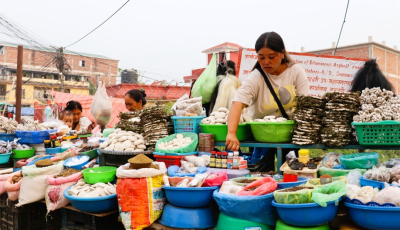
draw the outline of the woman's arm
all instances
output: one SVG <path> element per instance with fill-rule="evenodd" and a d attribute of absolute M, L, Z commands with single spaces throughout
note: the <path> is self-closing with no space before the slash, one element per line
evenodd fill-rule
<path fill-rule="evenodd" d="M 230 109 L 228 117 L 228 134 L 226 138 L 226 148 L 229 150 L 234 151 L 238 151 L 240 146 L 240 143 L 237 138 L 236 134 L 239 123 L 242 110 L 244 109 L 246 105 L 240 102 L 234 101 Z"/>

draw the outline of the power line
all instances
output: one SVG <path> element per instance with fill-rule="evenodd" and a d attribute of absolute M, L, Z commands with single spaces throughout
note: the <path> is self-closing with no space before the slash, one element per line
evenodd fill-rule
<path fill-rule="evenodd" d="M 121 7 L 108 18 L 98 26 L 87 34 L 80 39 L 73 43 L 65 47 L 68 47 L 73 45 L 80 41 L 96 30 L 98 28 L 104 24 L 106 22 L 112 17 L 121 9 L 131 0 L 128 0 L 128 1 L 124 3 Z"/>
<path fill-rule="evenodd" d="M 349 1 L 351 0 L 348 0 L 348 1 L 345 14 L 343 23 L 342 24 L 342 25 L 338 39 L 334 53 L 335 56 L 336 52 L 338 46 L 342 31 L 346 18 L 347 14 L 348 7 L 349 5 Z"/>

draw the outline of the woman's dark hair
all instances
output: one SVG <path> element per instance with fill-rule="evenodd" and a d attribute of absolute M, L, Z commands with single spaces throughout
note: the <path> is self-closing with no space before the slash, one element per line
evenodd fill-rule
<path fill-rule="evenodd" d="M 370 59 L 369 61 L 365 62 L 364 66 L 356 72 L 352 85 L 351 91 L 354 92 L 360 92 L 365 89 L 368 88 L 381 87 L 379 88 L 384 89 L 392 91 L 393 87 L 392 85 L 384 75 L 381 71 L 376 61 L 376 59 Z"/>
<path fill-rule="evenodd" d="M 142 101 L 142 105 L 143 107 L 146 103 L 146 98 L 145 100 L 146 95 L 145 90 L 131 89 L 133 90 L 129 90 L 125 95 L 129 95 L 130 98 L 134 100 L 138 103 L 138 102 Z"/>
<path fill-rule="evenodd" d="M 69 110 L 72 111 L 76 109 L 79 109 L 82 113 L 83 109 L 82 111 L 82 106 L 79 102 L 75 101 L 69 101 L 66 105 L 66 106 L 65 110 Z"/>
<path fill-rule="evenodd" d="M 257 40 L 255 44 L 255 49 L 257 53 L 263 48 L 268 48 L 274 51 L 279 52 L 284 54 L 284 57 L 281 62 L 282 64 L 287 63 L 290 65 L 294 62 L 293 61 L 287 52 L 285 48 L 285 46 L 283 40 L 279 34 L 275 32 L 266 32 L 261 35 Z M 259 64 L 257 61 L 256 68 Z"/>

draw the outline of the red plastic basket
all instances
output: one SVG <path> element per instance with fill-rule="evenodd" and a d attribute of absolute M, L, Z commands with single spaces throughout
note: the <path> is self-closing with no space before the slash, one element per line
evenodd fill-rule
<path fill-rule="evenodd" d="M 176 165 L 176 166 L 180 167 L 181 165 L 181 159 L 185 157 L 186 156 L 169 156 L 165 155 L 165 156 L 158 155 L 154 155 L 154 158 L 155 156 L 157 162 L 164 162 L 167 168 L 170 166 Z"/>

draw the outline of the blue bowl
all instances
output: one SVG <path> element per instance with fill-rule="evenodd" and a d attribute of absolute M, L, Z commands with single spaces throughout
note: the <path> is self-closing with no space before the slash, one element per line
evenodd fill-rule
<path fill-rule="evenodd" d="M 351 219 L 358 225 L 366 229 L 380 230 L 393 229 L 399 229 L 400 227 L 398 221 L 396 221 L 400 219 L 400 207 L 375 207 L 363 205 L 352 204 L 344 201 L 344 205 L 348 207 L 348 209 Z"/>
<path fill-rule="evenodd" d="M 71 196 L 68 194 L 69 188 L 70 190 L 72 186 L 70 187 L 64 191 L 64 197 L 66 197 L 71 203 L 75 208 L 83 212 L 95 213 L 104 212 L 110 211 L 118 208 L 118 205 L 117 194 L 110 195 L 106 196 L 90 198 L 84 198 Z"/>
<path fill-rule="evenodd" d="M 27 164 L 27 166 L 29 166 L 34 165 L 36 161 L 40 160 L 49 159 L 55 156 L 47 156 L 40 158 L 36 159 L 33 161 Z"/>
<path fill-rule="evenodd" d="M 274 199 L 273 193 L 265 195 L 257 196 L 239 196 L 220 193 L 219 194 L 219 190 L 215 190 L 213 196 L 218 205 L 221 212 L 228 216 L 245 220 L 250 221 L 266 224 L 271 226 L 275 226 L 278 219 L 278 215 L 275 207 L 272 206 L 271 203 Z"/>
<path fill-rule="evenodd" d="M 46 154 L 50 155 L 54 155 L 55 154 L 60 153 L 62 152 L 62 148 L 60 147 L 57 147 L 53 148 L 46 148 Z"/>
<path fill-rule="evenodd" d="M 331 221 L 336 217 L 338 210 L 338 206 L 335 205 L 336 201 L 327 202 L 327 207 L 322 207 L 316 203 L 296 204 L 284 204 L 276 203 L 274 199 L 271 205 L 275 206 L 280 217 L 284 222 L 290 225 L 304 227 L 316 226 L 321 225 L 327 223 Z M 342 199 L 340 197 L 339 201 Z"/>
<path fill-rule="evenodd" d="M 216 210 L 210 206 L 199 208 L 183 208 L 174 206 L 170 204 L 166 204 L 163 211 L 162 216 L 160 223 L 166 226 L 174 228 L 195 229 L 200 229 L 209 228 L 213 227 L 217 225 L 217 219 Z"/>
<path fill-rule="evenodd" d="M 278 182 L 278 185 L 276 190 L 291 188 L 297 186 L 304 184 L 309 180 L 309 178 L 303 177 L 298 177 L 298 181 L 294 182 L 285 182 L 287 183 L 282 182 Z"/>
<path fill-rule="evenodd" d="M 89 156 L 83 155 L 81 156 L 76 156 L 68 159 L 64 161 L 64 167 L 67 168 L 71 168 L 79 170 L 82 170 L 82 167 L 89 162 Z M 84 163 L 76 165 L 68 166 L 67 165 L 68 162 L 73 161 L 71 160 L 75 158 L 79 159 L 82 158 L 86 158 L 86 161 Z"/>
<path fill-rule="evenodd" d="M 10 153 L 6 153 L 0 154 L 0 164 L 4 164 L 9 162 L 10 157 L 12 153 L 13 152 L 8 152 Z"/>
<path fill-rule="evenodd" d="M 167 200 L 173 205 L 180 207 L 189 208 L 194 208 L 207 206 L 211 202 L 213 198 L 213 194 L 214 190 L 218 189 L 218 186 L 212 187 L 180 187 L 162 186 L 163 190 L 164 189 Z"/>

